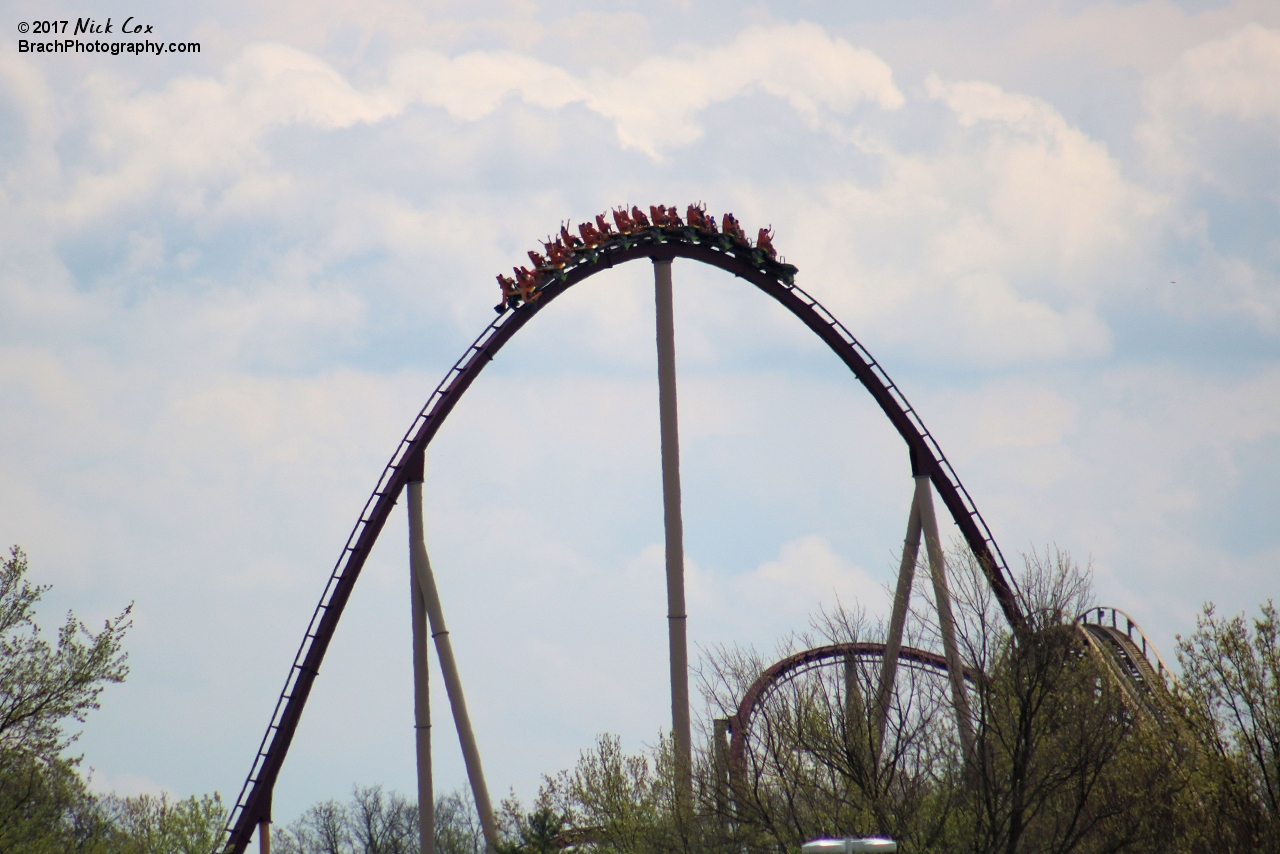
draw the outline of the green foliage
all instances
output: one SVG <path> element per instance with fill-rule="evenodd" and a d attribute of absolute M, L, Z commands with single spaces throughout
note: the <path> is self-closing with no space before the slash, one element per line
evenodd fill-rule
<path fill-rule="evenodd" d="M 967 691 L 975 742 L 971 753 L 960 748 L 949 680 L 930 671 L 901 667 L 882 727 L 874 707 L 879 667 L 863 662 L 801 671 L 763 694 L 750 725 L 748 747 L 731 779 L 724 725 L 748 686 L 775 660 L 798 650 L 825 644 L 883 639 L 884 628 L 840 610 L 814 619 L 814 635 L 796 636 L 768 659 L 751 650 L 720 648 L 705 656 L 698 673 L 709 712 L 708 743 L 695 753 L 693 802 L 678 801 L 673 746 L 665 736 L 651 750 L 628 755 L 615 736 L 604 735 L 569 769 L 545 779 L 531 810 L 512 797 L 502 803 L 499 854 L 683 854 L 782 854 L 817 836 L 889 835 L 905 854 L 1064 854 L 1280 852 L 1280 613 L 1268 602 L 1257 619 L 1218 617 L 1208 605 L 1193 635 L 1177 645 L 1183 680 L 1170 691 L 1139 692 L 1094 635 L 1076 626 L 1075 617 L 1092 605 L 1090 576 L 1063 554 L 1031 555 L 1017 593 L 1031 626 L 1025 638 L 1013 637 L 979 566 L 965 550 L 949 556 L 953 606 L 962 656 L 979 674 Z M 372 790 L 357 789 L 355 803 L 319 803 L 283 834 L 283 854 L 369 854 L 403 849 L 373 846 L 355 830 L 358 801 Z M 480 854 L 484 847 L 473 807 L 460 794 L 436 801 L 436 841 L 439 854 Z M 909 619 L 906 644 L 936 649 L 941 645 L 930 607 Z"/>
<path fill-rule="evenodd" d="M 968 690 L 976 746 L 968 755 L 959 746 L 949 684 L 943 676 L 903 669 L 881 732 L 873 706 L 879 668 L 863 665 L 807 670 L 765 692 L 751 722 L 750 745 L 730 784 L 726 744 L 710 743 L 695 762 L 695 799 L 688 813 L 676 807 L 669 745 L 664 741 L 646 755 L 626 756 L 615 737 L 602 737 L 574 768 L 547 779 L 522 830 L 536 814 L 564 820 L 554 844 L 590 852 L 787 852 L 811 837 L 884 834 L 898 839 L 904 852 L 995 854 L 1146 851 L 1200 853 L 1223 850 L 1280 850 L 1273 846 L 1220 847 L 1210 828 L 1220 801 L 1196 745 L 1195 727 L 1175 693 L 1153 706 L 1126 683 L 1102 649 L 1075 625 L 1075 617 L 1091 604 L 1090 577 L 1062 554 L 1031 557 L 1019 584 L 1021 605 L 1032 621 L 1028 637 L 1016 640 L 1006 627 L 979 565 L 963 552 L 949 558 L 961 653 L 983 674 Z M 751 651 L 718 648 L 703 662 L 700 675 L 713 717 L 728 718 L 749 684 L 777 657 L 820 644 L 878 639 L 885 628 L 838 611 L 815 620 L 816 636 L 799 636 L 768 660 Z M 1246 738 L 1227 727 L 1223 750 L 1239 768 L 1277 756 L 1265 726 L 1254 726 Z M 1274 675 L 1220 680 L 1220 695 L 1269 697 L 1275 682 Z M 908 644 L 938 648 L 938 630 L 929 607 L 912 616 Z M 1264 618 L 1252 643 L 1253 670 L 1260 675 L 1271 665 L 1275 633 Z M 512 851 L 557 849 L 531 847 L 531 833 L 515 832 Z M 1242 779 L 1265 790 L 1266 773 L 1258 769 Z"/>
<path fill-rule="evenodd" d="M 102 797 L 92 794 L 77 769 L 78 761 L 60 755 L 78 737 L 63 730 L 68 721 L 84 722 L 88 712 L 98 708 L 98 698 L 106 684 L 122 682 L 128 672 L 122 641 L 130 625 L 128 607 L 95 634 L 69 613 L 53 645 L 43 637 L 35 619 L 35 607 L 49 587 L 29 583 L 27 556 L 16 545 L 0 563 L 0 854 L 208 854 L 219 844 L 227 815 L 218 794 L 173 802 L 168 796 Z"/>
<path fill-rule="evenodd" d="M 1243 614 L 1228 618 L 1218 617 L 1212 604 L 1206 605 L 1191 638 L 1179 638 L 1177 655 L 1183 672 L 1182 692 L 1189 722 L 1200 744 L 1197 784 L 1207 808 L 1206 829 L 1232 851 L 1280 851 L 1280 617 L 1271 601 L 1261 606 L 1261 616 L 1248 622 Z"/>
<path fill-rule="evenodd" d="M 62 731 L 67 719 L 83 722 L 88 711 L 98 708 L 98 697 L 106 684 L 122 682 L 128 672 L 121 643 L 130 623 L 128 618 L 132 605 L 95 634 L 70 613 L 57 635 L 56 646 L 44 639 L 34 619 L 34 607 L 49 587 L 33 585 L 25 578 L 29 565 L 23 551 L 14 545 L 9 558 L 0 561 L 0 750 L 21 752 L 50 760 L 76 738 Z"/>
<path fill-rule="evenodd" d="M 507 830 L 506 838 L 497 845 L 498 854 L 553 854 L 564 849 L 567 845 L 567 841 L 563 834 L 565 827 L 564 817 L 558 814 L 550 807 L 544 805 L 527 814 L 516 811 L 509 816 L 511 820 Z M 509 804 L 504 804 L 504 808 L 510 809 Z"/>
<path fill-rule="evenodd" d="M 59 758 L 47 760 L 16 751 L 0 752 L 0 852 L 23 852 L 27 854 L 62 854 L 66 852 L 109 852 L 113 833 L 109 821 L 102 813 L 96 801 L 86 788 L 73 763 Z"/>
<path fill-rule="evenodd" d="M 463 788 L 436 797 L 434 809 L 434 823 L 435 851 L 439 854 L 481 854 L 485 848 L 483 834 L 478 815 L 469 792 Z"/>
<path fill-rule="evenodd" d="M 616 737 L 606 735 L 599 738 L 595 747 L 583 752 L 576 767 L 546 780 L 535 810 L 524 818 L 510 804 L 504 805 L 506 815 L 516 814 L 516 820 L 507 822 L 523 846 L 514 850 L 534 852 L 556 849 L 528 847 L 534 835 L 532 825 L 535 817 L 545 825 L 557 823 L 556 834 L 561 834 L 566 827 L 574 829 L 570 839 L 587 843 L 595 850 L 603 852 L 643 852 L 668 850 L 669 839 L 678 835 L 674 822 L 672 774 L 668 773 L 671 766 L 671 746 L 668 738 L 652 757 L 625 755 Z"/>
<path fill-rule="evenodd" d="M 227 819 L 227 811 L 219 795 L 215 794 L 174 801 L 166 795 L 154 796 L 146 794 L 134 797 L 107 796 L 100 801 L 101 813 L 111 826 L 111 842 L 107 849 L 112 854 L 209 854 L 220 844 Z"/>

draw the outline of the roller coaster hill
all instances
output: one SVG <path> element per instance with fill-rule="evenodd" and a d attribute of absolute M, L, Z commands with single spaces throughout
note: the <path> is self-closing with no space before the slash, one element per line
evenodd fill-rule
<path fill-rule="evenodd" d="M 872 707 L 882 726 L 899 667 L 936 672 L 947 679 L 961 747 L 971 749 L 973 736 L 968 694 L 979 673 L 960 655 L 933 499 L 935 492 L 972 552 L 1017 642 L 1026 642 L 1033 630 L 1019 603 L 1012 574 L 985 520 L 939 445 L 907 398 L 861 342 L 828 310 L 796 284 L 797 269 L 776 253 L 771 228 L 759 228 L 753 241 L 731 213 L 716 219 L 700 204 L 690 204 L 683 215 L 668 205 L 620 208 L 580 224 L 575 235 L 566 225 L 528 254 L 530 264 L 497 277 L 501 297 L 493 319 L 455 363 L 421 409 L 384 468 L 330 574 L 297 651 L 229 821 L 223 854 L 241 854 L 257 834 L 261 851 L 269 852 L 272 793 L 310 692 L 346 604 L 368 556 L 398 500 L 406 496 L 409 515 L 419 816 L 423 854 L 433 851 L 433 806 L 427 666 L 429 641 L 434 643 L 487 846 L 494 852 L 498 844 L 496 824 L 423 534 L 422 497 L 425 452 L 450 412 L 501 348 L 562 293 L 593 275 L 633 260 L 650 259 L 654 267 L 673 740 L 681 778 L 676 795 L 689 798 L 692 784 L 687 651 L 671 271 L 674 258 L 686 259 L 718 268 L 756 287 L 787 309 L 832 350 L 874 400 L 906 444 L 914 488 L 886 642 L 837 644 L 800 651 L 767 668 L 741 698 L 735 714 L 715 725 L 716 750 L 724 749 L 730 777 L 740 772 L 749 746 L 752 716 L 773 690 L 813 669 L 842 664 L 847 674 L 872 665 L 879 670 Z M 1083 646 L 1105 665 L 1135 708 L 1160 718 L 1167 706 L 1170 671 L 1132 618 L 1115 608 L 1095 608 L 1077 618 L 1074 625 Z M 922 539 L 943 651 L 916 649 L 903 644 L 904 625 Z"/>

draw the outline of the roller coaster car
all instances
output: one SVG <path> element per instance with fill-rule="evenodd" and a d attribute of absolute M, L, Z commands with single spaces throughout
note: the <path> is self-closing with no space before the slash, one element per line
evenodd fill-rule
<path fill-rule="evenodd" d="M 562 224 L 560 232 L 562 241 L 567 250 L 572 251 L 576 246 L 581 245 L 582 241 L 577 237 L 568 232 L 566 225 Z"/>
<path fill-rule="evenodd" d="M 687 210 L 686 220 L 689 226 L 699 230 L 715 232 L 714 218 L 705 216 L 705 206 L 689 204 Z"/>
<path fill-rule="evenodd" d="M 636 227 L 624 207 L 623 209 L 618 209 L 613 211 L 613 217 L 621 234 L 628 234 L 634 231 Z"/>
<path fill-rule="evenodd" d="M 770 259 L 776 260 L 777 254 L 771 240 L 773 232 L 771 226 L 767 228 L 760 228 L 758 234 L 757 243 L 757 247 L 763 250 L 767 254 Z"/>
<path fill-rule="evenodd" d="M 496 313 L 501 314 L 509 308 L 513 309 L 518 307 L 520 295 L 516 282 L 511 278 L 499 274 L 496 277 L 501 289 L 502 299 L 500 303 L 494 307 Z"/>
<path fill-rule="evenodd" d="M 582 236 L 584 245 L 591 248 L 597 247 L 603 241 L 601 233 L 589 222 L 579 224 L 578 228 Z"/>
<path fill-rule="evenodd" d="M 519 292 L 520 299 L 526 303 L 530 303 L 536 300 L 540 295 L 537 291 L 539 281 L 535 274 L 522 267 L 513 267 L 513 271 L 516 275 L 516 282 Z"/>
<path fill-rule="evenodd" d="M 746 243 L 746 237 L 740 225 L 732 213 L 725 213 L 722 217 L 722 231 L 726 234 L 742 242 Z"/>
<path fill-rule="evenodd" d="M 573 259 L 576 251 L 583 248 L 596 248 L 606 243 L 615 236 L 614 228 L 608 223 L 607 214 L 599 214 L 591 221 L 578 224 L 579 237 L 569 232 L 567 223 L 562 223 L 559 236 L 541 242 L 546 252 L 546 256 L 533 249 L 527 253 L 534 270 L 514 266 L 515 279 L 501 275 L 497 276 L 504 301 L 494 308 L 500 314 L 509 308 L 516 309 L 523 303 L 531 303 L 540 297 L 542 285 Z M 632 234 L 652 228 L 684 228 L 686 224 L 680 217 L 675 206 L 650 205 L 648 217 L 635 205 L 628 211 L 625 206 L 610 211 L 618 229 L 616 234 Z M 774 233 L 771 226 L 759 229 L 754 248 L 761 250 L 759 254 L 752 253 L 753 263 L 767 267 L 788 281 L 797 272 L 794 266 L 780 263 L 772 240 Z M 706 213 L 705 204 L 700 203 L 687 205 L 687 225 L 695 229 L 712 234 L 717 234 L 716 218 Z M 752 247 L 739 222 L 731 212 L 721 216 L 722 232 L 746 247 Z"/>
<path fill-rule="evenodd" d="M 542 241 L 545 248 L 548 254 L 548 258 L 552 267 L 559 268 L 564 266 L 571 257 L 572 252 L 564 247 L 560 240 L 556 239 L 555 241 Z"/>
<path fill-rule="evenodd" d="M 653 225 L 663 227 L 673 227 L 677 228 L 682 227 L 683 223 L 680 220 L 674 206 L 669 208 L 664 205 L 650 205 L 650 215 Z"/>

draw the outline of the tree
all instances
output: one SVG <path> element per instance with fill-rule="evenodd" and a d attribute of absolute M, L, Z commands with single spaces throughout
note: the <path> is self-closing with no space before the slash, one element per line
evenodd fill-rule
<path fill-rule="evenodd" d="M 1178 639 L 1177 656 L 1183 672 L 1182 686 L 1189 720 L 1201 748 L 1201 788 L 1208 803 L 1212 836 L 1227 851 L 1280 851 L 1280 616 L 1271 600 L 1261 607 L 1261 616 L 1248 622 L 1243 614 L 1228 618 L 1218 617 L 1212 603 L 1206 604 L 1191 637 Z"/>
<path fill-rule="evenodd" d="M 222 840 L 228 812 L 217 793 L 175 801 L 165 794 L 121 798 L 113 795 L 100 799 L 100 814 L 109 822 L 111 843 L 106 849 L 112 854 L 210 854 Z"/>
<path fill-rule="evenodd" d="M 77 761 L 60 755 L 79 735 L 63 731 L 68 720 L 83 722 L 88 711 L 98 708 L 98 698 L 105 684 L 122 681 L 128 671 L 121 645 L 129 624 L 129 607 L 95 634 L 69 613 L 54 645 L 47 642 L 35 621 L 35 606 L 49 587 L 32 584 L 27 580 L 28 560 L 20 548 L 13 546 L 8 557 L 0 561 L 0 851 L 34 852 L 99 851 L 112 837 L 110 823 L 76 771 Z"/>
<path fill-rule="evenodd" d="M 519 848 L 538 834 L 532 827 L 534 817 L 544 826 L 556 821 L 560 825 L 552 836 L 565 832 L 599 852 L 651 852 L 677 850 L 681 836 L 675 816 L 673 761 L 670 739 L 664 739 L 652 757 L 624 754 L 617 736 L 601 735 L 594 748 L 583 750 L 574 769 L 545 778 L 533 811 L 526 815 L 512 799 L 503 805 L 507 835 L 517 840 L 517 850 L 539 850 Z"/>
<path fill-rule="evenodd" d="M 53 645 L 44 638 L 35 620 L 35 607 L 49 587 L 27 581 L 28 561 L 22 550 L 14 545 L 8 558 L 0 561 L 0 854 L 67 854 L 209 854 L 221 841 L 227 813 L 218 794 L 173 801 L 168 795 L 127 797 L 93 795 L 78 772 L 79 760 L 61 755 L 79 736 L 64 729 L 68 721 L 84 722 L 107 684 L 122 682 L 129 671 L 121 642 L 130 626 L 130 605 L 95 634 L 70 612 Z"/>
<path fill-rule="evenodd" d="M 1018 597 L 1029 631 L 1016 639 L 996 615 L 992 593 L 976 560 L 964 551 L 951 558 L 961 642 L 968 660 L 985 674 L 976 684 L 976 748 L 966 767 L 952 843 L 953 850 L 1010 854 L 1025 851 L 1053 853 L 1137 850 L 1173 851 L 1177 836 L 1176 812 L 1185 805 L 1188 771 L 1176 726 L 1147 712 L 1129 694 L 1074 618 L 1093 604 L 1090 573 L 1077 567 L 1065 553 L 1027 556 L 1027 568 L 1018 580 Z"/>
<path fill-rule="evenodd" d="M 409 854 L 419 849 L 417 806 L 398 793 L 384 793 L 382 786 L 355 787 L 353 799 L 348 809 L 349 822 L 356 849 L 364 854 Z"/>
<path fill-rule="evenodd" d="M 439 854 L 481 854 L 485 849 L 483 830 L 469 790 L 458 789 L 436 797 L 434 812 L 435 851 Z"/>
<path fill-rule="evenodd" d="M 24 854 L 107 853 L 114 835 L 110 820 L 103 814 L 96 799 L 90 794 L 72 762 L 59 758 L 48 760 L 25 753 L 10 751 L 0 753 L 0 852 L 20 852 Z"/>
<path fill-rule="evenodd" d="M 0 751 L 16 751 L 50 760 L 71 744 L 79 734 L 66 734 L 63 728 L 68 719 L 83 723 L 87 712 L 99 708 L 98 697 L 106 684 L 122 682 L 128 672 L 122 641 L 130 625 L 131 604 L 95 634 L 70 612 L 53 645 L 43 638 L 34 613 L 35 605 L 50 587 L 31 584 L 26 578 L 29 563 L 21 549 L 14 545 L 8 558 L 0 562 Z"/>
<path fill-rule="evenodd" d="M 417 804 L 399 793 L 386 791 L 380 786 L 357 786 L 348 802 L 329 800 L 316 803 L 289 825 L 277 829 L 273 835 L 273 847 L 282 854 L 408 854 L 419 850 L 419 837 Z M 482 854 L 484 843 L 479 818 L 470 797 L 464 791 L 453 791 L 437 797 L 435 807 L 435 843 L 437 854 Z"/>
<path fill-rule="evenodd" d="M 909 851 L 991 854 L 1146 851 L 1199 852 L 1191 842 L 1204 811 L 1195 786 L 1194 763 L 1178 724 L 1176 703 L 1164 714 L 1154 714 L 1140 703 L 1074 618 L 1092 604 L 1090 577 L 1062 553 L 1029 557 L 1016 594 L 1030 627 L 1023 638 L 1011 633 L 978 564 L 963 547 L 949 556 L 961 654 L 976 671 L 968 703 L 977 744 L 968 755 L 960 747 L 948 679 L 929 670 L 902 669 L 882 732 L 868 698 L 874 696 L 880 668 L 858 661 L 797 671 L 759 696 L 747 733 L 748 748 L 731 787 L 722 783 L 726 762 L 716 760 L 716 745 L 700 753 L 695 769 L 696 806 L 692 826 L 684 826 L 665 793 L 671 787 L 663 742 L 647 756 L 625 756 L 611 737 L 583 753 L 576 768 L 547 779 L 538 798 L 564 817 L 576 848 L 603 852 L 696 851 L 771 852 L 793 850 L 814 836 L 889 834 Z M 720 647 L 705 658 L 699 673 L 712 717 L 725 718 L 769 662 L 754 652 Z M 883 640 L 884 629 L 839 609 L 814 620 L 815 636 L 796 636 L 781 647 L 778 657 L 821 644 Z M 913 611 L 907 625 L 909 645 L 935 649 L 941 644 L 934 607 Z"/>
<path fill-rule="evenodd" d="M 498 844 L 498 854 L 553 854 L 568 847 L 564 836 L 565 818 L 548 805 L 537 806 L 532 812 L 525 813 L 509 800 L 503 806 L 507 825 L 507 839 Z"/>
<path fill-rule="evenodd" d="M 891 835 L 913 850 L 928 850 L 945 828 L 951 809 L 951 778 L 959 766 L 959 750 L 945 676 L 904 666 L 898 670 L 898 691 L 891 695 L 882 733 L 877 733 L 878 717 L 874 704 L 880 671 L 877 662 L 853 658 L 831 666 L 801 670 L 761 694 L 744 737 L 748 747 L 729 787 L 727 761 L 703 763 L 720 779 L 719 790 L 732 789 L 728 798 L 706 783 L 698 788 L 712 795 L 702 803 L 703 812 L 718 819 L 704 823 L 719 830 L 725 850 L 797 850 L 802 843 L 818 836 Z M 714 718 L 729 718 L 750 686 L 773 661 L 810 647 L 884 640 L 885 626 L 870 624 L 864 615 L 839 608 L 816 615 L 811 621 L 812 632 L 786 639 L 767 662 L 756 651 L 717 647 L 705 656 L 698 669 L 699 684 Z M 918 618 L 907 625 L 906 645 L 920 646 Z M 876 740 L 883 745 L 876 760 Z"/>
<path fill-rule="evenodd" d="M 347 806 L 334 799 L 314 804 L 297 819 L 286 827 L 278 830 L 273 837 L 274 846 L 284 854 L 351 854 L 354 850 L 354 837 L 351 831 Z"/>

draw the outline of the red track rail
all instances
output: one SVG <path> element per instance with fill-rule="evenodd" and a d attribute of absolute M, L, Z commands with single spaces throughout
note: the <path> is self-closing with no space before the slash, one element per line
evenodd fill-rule
<path fill-rule="evenodd" d="M 835 644 L 807 649 L 784 658 L 767 668 L 749 687 L 729 721 L 730 741 L 728 770 L 732 778 L 740 778 L 746 766 L 747 741 L 752 715 L 773 687 L 825 663 L 850 657 L 866 659 L 883 659 L 885 644 L 877 642 L 858 642 Z M 948 666 L 944 655 L 903 645 L 899 650 L 899 663 L 934 671 L 944 675 L 948 673 Z M 966 667 L 964 673 L 968 682 L 975 682 L 979 675 L 972 668 Z"/>

